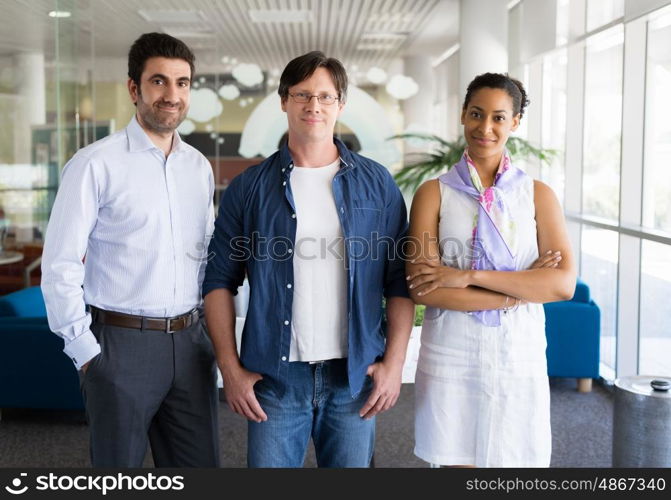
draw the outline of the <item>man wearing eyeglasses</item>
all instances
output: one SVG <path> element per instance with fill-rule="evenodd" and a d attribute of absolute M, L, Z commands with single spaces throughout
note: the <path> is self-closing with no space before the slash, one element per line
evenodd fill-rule
<path fill-rule="evenodd" d="M 394 406 L 400 392 L 401 374 L 415 309 L 407 294 L 400 244 L 407 231 L 406 204 L 386 168 L 349 150 L 333 136 L 335 124 L 345 104 L 348 77 L 340 61 L 312 51 L 291 61 L 282 74 L 278 91 L 288 122 L 288 143 L 268 159 L 235 178 L 224 194 L 209 251 L 215 255 L 208 265 L 203 286 L 207 322 L 223 377 L 227 401 L 232 410 L 248 419 L 248 466 L 253 467 L 302 467 L 310 436 L 314 443 L 319 467 L 369 467 L 374 449 L 375 415 Z M 250 300 L 241 345 L 241 357 L 236 352 L 234 295 L 247 274 L 250 285 Z M 386 297 L 386 322 L 383 313 L 383 297 Z"/>

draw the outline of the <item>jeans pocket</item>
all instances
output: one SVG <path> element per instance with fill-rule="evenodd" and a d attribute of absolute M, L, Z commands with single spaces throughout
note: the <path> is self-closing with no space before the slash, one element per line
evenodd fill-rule
<path fill-rule="evenodd" d="M 367 389 L 372 390 L 372 389 L 374 382 L 373 377 L 370 375 L 366 375 L 364 382 L 364 388 Z"/>
<path fill-rule="evenodd" d="M 277 391 L 274 383 L 270 377 L 266 376 L 257 382 L 256 382 L 253 388 L 257 399 L 267 398 L 278 399 Z"/>

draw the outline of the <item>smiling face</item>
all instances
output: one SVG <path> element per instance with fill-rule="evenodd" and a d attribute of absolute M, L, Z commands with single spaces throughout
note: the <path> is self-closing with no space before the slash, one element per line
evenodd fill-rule
<path fill-rule="evenodd" d="M 290 143 L 324 143 L 333 144 L 333 135 L 335 124 L 343 108 L 343 104 L 339 99 L 332 104 L 320 104 L 316 97 L 312 97 L 308 103 L 298 103 L 290 94 L 281 102 L 282 110 L 287 113 Z M 314 96 L 328 95 L 339 96 L 329 70 L 323 67 L 318 67 L 310 77 L 289 88 L 289 94 L 303 93 Z"/>
<path fill-rule="evenodd" d="M 171 133 L 179 126 L 186 116 L 189 107 L 190 97 L 191 69 L 189 63 L 183 59 L 158 57 L 152 57 L 146 61 L 140 80 L 140 85 L 129 78 L 128 85 L 130 95 L 137 107 L 137 114 L 140 125 L 150 132 L 161 134 Z"/>
<path fill-rule="evenodd" d="M 503 152 L 510 133 L 517 129 L 520 121 L 520 114 L 513 114 L 513 99 L 504 89 L 484 87 L 474 92 L 465 109 L 462 110 L 461 122 L 464 127 L 464 134 L 469 150 L 469 155 L 475 160 L 499 160 Z"/>

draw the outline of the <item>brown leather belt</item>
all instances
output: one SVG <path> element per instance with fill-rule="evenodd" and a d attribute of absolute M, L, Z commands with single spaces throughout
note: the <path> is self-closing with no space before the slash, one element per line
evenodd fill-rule
<path fill-rule="evenodd" d="M 183 315 L 167 318 L 146 317 L 116 312 L 108 311 L 92 306 L 90 306 L 93 321 L 102 324 L 127 328 L 145 330 L 159 330 L 168 333 L 176 332 L 196 324 L 199 318 L 199 314 L 196 308 Z"/>

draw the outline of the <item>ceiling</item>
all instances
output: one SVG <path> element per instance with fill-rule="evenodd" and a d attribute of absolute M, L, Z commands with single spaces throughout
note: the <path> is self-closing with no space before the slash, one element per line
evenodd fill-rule
<path fill-rule="evenodd" d="M 206 66 L 209 71 L 225 70 L 232 60 L 257 63 L 264 70 L 280 69 L 292 58 L 311 50 L 319 49 L 342 60 L 351 69 L 364 71 L 373 66 L 387 69 L 394 60 L 405 55 L 422 54 L 436 58 L 457 41 L 459 0 L 126 0 L 2 0 L 3 14 L 0 20 L 0 56 L 33 51 L 44 52 L 47 63 L 54 60 L 56 51 L 56 34 L 58 30 L 61 60 L 69 55 L 79 63 L 94 54 L 96 58 L 125 58 L 130 44 L 142 33 L 152 31 L 167 32 L 185 41 L 196 53 L 199 72 Z M 72 12 L 71 18 L 55 19 L 47 14 L 55 10 Z"/>

